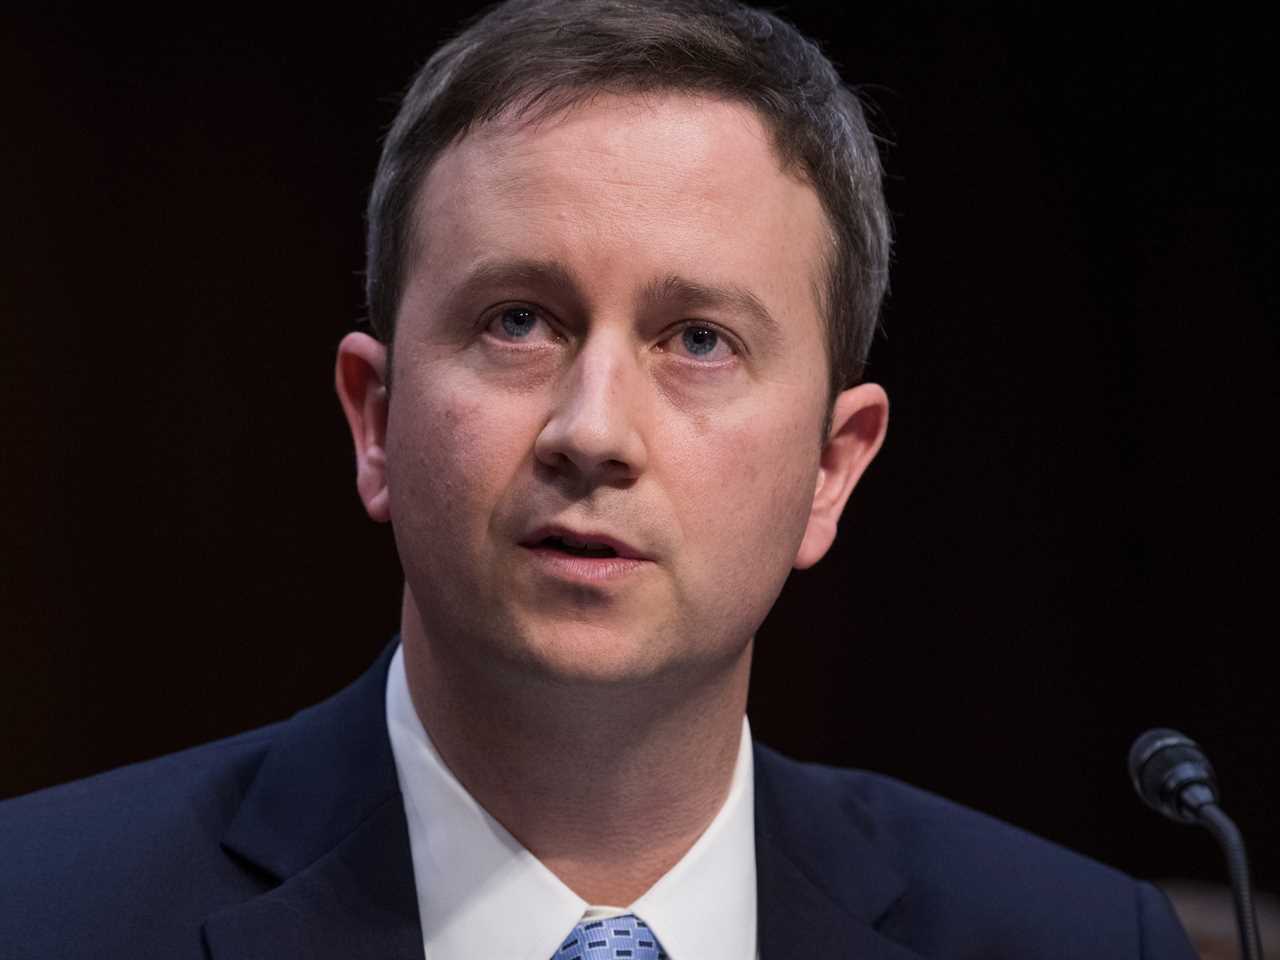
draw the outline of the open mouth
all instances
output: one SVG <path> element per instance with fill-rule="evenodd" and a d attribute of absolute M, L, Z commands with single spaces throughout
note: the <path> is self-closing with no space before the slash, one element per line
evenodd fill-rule
<path fill-rule="evenodd" d="M 538 542 L 535 546 L 539 548 L 553 549 L 570 555 L 582 557 L 609 558 L 618 556 L 617 551 L 607 545 L 573 540 L 557 536 L 549 536 Z"/>

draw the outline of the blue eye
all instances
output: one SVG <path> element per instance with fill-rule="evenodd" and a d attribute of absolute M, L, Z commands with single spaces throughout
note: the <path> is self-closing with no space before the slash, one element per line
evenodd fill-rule
<path fill-rule="evenodd" d="M 682 332 L 682 342 L 689 353 L 695 356 L 704 356 L 714 351 L 720 339 L 715 330 L 701 326 L 688 326 Z"/>
<path fill-rule="evenodd" d="M 500 316 L 502 326 L 506 333 L 514 337 L 520 338 L 527 337 L 536 324 L 537 318 L 535 312 L 529 308 L 517 306 L 504 309 Z"/>

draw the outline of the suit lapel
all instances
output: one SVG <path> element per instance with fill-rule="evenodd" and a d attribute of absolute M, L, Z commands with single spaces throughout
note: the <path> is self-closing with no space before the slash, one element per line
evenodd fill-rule
<path fill-rule="evenodd" d="M 396 645 L 395 640 L 365 675 L 335 697 L 303 712 L 281 726 L 222 843 L 228 854 L 279 883 L 264 895 L 210 915 L 204 926 L 205 943 L 213 960 L 316 958 L 421 960 L 423 952 L 407 826 L 385 724 L 385 688 L 387 669 Z"/>
<path fill-rule="evenodd" d="M 824 781 L 834 774 L 788 760 L 758 744 L 754 752 L 756 851 L 759 950 L 762 960 L 796 957 L 821 957 L 833 960 L 921 960 L 918 954 L 881 933 L 876 926 L 905 892 L 905 881 L 877 840 L 874 824 L 849 796 Z"/>

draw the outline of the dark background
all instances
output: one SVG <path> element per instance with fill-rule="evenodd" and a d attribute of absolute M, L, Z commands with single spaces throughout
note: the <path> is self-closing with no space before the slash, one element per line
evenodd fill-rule
<path fill-rule="evenodd" d="M 892 294 L 871 368 L 894 402 L 888 445 L 854 497 L 834 552 L 813 571 L 795 575 L 760 633 L 750 715 L 758 738 L 803 758 L 879 769 L 978 807 L 1143 876 L 1223 877 L 1212 841 L 1145 811 L 1128 785 L 1124 759 L 1132 738 L 1150 724 L 1176 725 L 1203 742 L 1219 767 L 1225 800 L 1250 837 L 1260 887 L 1280 888 L 1274 684 L 1276 330 L 1271 266 L 1275 154 L 1263 146 L 1276 117 L 1261 74 L 1276 37 L 1260 25 L 1169 12 L 1128 22 L 1012 5 L 940 13 L 933 5 L 885 4 L 863 10 L 807 2 L 783 8 L 875 103 L 898 239 Z M 361 314 L 362 213 L 381 135 L 414 68 L 472 6 L 391 5 L 381 10 L 294 19 L 261 10 L 152 19 L 54 11 L 20 16 L 0 32 L 0 182 L 6 198 L 0 272 L 0 704 L 0 797 L 22 793 L 274 721 L 332 692 L 363 670 L 397 628 L 400 576 L 389 529 L 369 523 L 355 495 L 351 444 L 331 387 L 335 344 Z"/>

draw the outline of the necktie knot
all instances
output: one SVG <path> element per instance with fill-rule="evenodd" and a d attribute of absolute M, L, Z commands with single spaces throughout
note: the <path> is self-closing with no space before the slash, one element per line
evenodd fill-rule
<path fill-rule="evenodd" d="M 661 945 L 645 923 L 632 914 L 615 917 L 580 921 L 551 960 L 667 960 L 667 955 Z"/>

